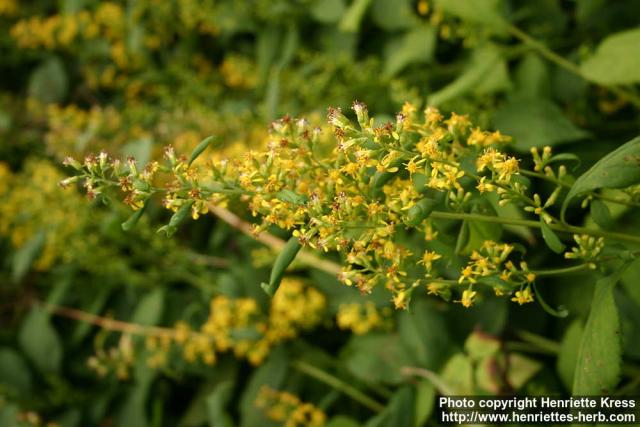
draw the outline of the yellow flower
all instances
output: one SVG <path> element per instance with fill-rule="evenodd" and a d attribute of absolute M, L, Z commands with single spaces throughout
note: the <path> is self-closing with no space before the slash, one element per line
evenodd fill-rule
<path fill-rule="evenodd" d="M 422 264 L 424 264 L 426 269 L 431 271 L 433 261 L 437 260 L 442 258 L 443 257 L 439 254 L 433 251 L 425 251 L 422 257 L 422 259 L 417 263 Z"/>
<path fill-rule="evenodd" d="M 477 292 L 470 289 L 467 289 L 463 291 L 463 292 L 461 300 L 459 302 L 466 308 L 470 308 L 473 304 L 473 300 L 476 296 Z"/>
<path fill-rule="evenodd" d="M 511 300 L 511 301 L 516 302 L 520 305 L 534 301 L 533 296 L 529 287 L 526 288 L 520 291 L 516 291 L 515 295 Z"/>

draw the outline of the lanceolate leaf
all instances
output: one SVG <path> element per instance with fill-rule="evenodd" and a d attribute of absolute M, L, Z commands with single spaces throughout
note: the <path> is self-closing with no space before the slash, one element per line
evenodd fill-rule
<path fill-rule="evenodd" d="M 587 192 L 603 188 L 623 188 L 636 184 L 640 182 L 640 137 L 636 137 L 604 157 L 586 172 L 577 179 L 567 195 L 561 209 L 561 217 L 564 219 L 565 212 L 571 200 Z"/>
<path fill-rule="evenodd" d="M 193 151 L 189 159 L 188 164 L 191 165 L 196 158 L 213 142 L 216 140 L 216 136 L 209 136 L 200 142 Z"/>
<path fill-rule="evenodd" d="M 301 245 L 297 237 L 291 237 L 288 242 L 287 242 L 278 256 L 271 271 L 270 280 L 268 284 L 262 284 L 262 287 L 269 296 L 273 296 L 278 288 L 286 270 L 294 259 L 301 248 Z"/>
<path fill-rule="evenodd" d="M 628 84 L 640 81 L 640 28 L 616 33 L 606 38 L 598 47 L 595 53 L 584 62 L 582 64 L 580 68 L 583 75 L 588 79 L 595 82 L 607 85 L 612 84 Z"/>
<path fill-rule="evenodd" d="M 556 253 L 561 253 L 565 250 L 565 245 L 563 244 L 555 233 L 543 219 L 540 219 L 541 229 L 544 240 L 548 247 Z"/>
<path fill-rule="evenodd" d="M 613 294 L 613 290 L 622 272 L 621 268 L 614 274 L 597 281 L 594 292 L 591 309 L 583 334 L 578 354 L 572 391 L 573 395 L 597 395 L 611 393 L 618 382 L 621 368 L 621 341 L 618 311 Z"/>

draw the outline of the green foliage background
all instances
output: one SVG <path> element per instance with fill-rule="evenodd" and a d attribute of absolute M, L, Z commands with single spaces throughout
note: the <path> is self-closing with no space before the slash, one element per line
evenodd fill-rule
<path fill-rule="evenodd" d="M 110 374 L 101 378 L 87 367 L 87 359 L 100 347 L 116 344 L 118 334 L 52 314 L 38 302 L 66 306 L 138 324 L 170 327 L 182 319 L 197 327 L 206 318 L 209 301 L 217 295 L 255 299 L 263 307 L 269 303 L 259 284 L 267 281 L 275 254 L 263 250 L 261 245 L 212 217 L 189 223 L 171 240 L 153 232 L 168 216 L 159 206 L 150 206 L 138 227 L 125 233 L 120 226 L 130 212 L 116 202 L 107 206 L 86 201 L 76 189 L 63 191 L 55 183 L 64 177 L 63 157 L 105 150 L 114 155 L 133 155 L 141 162 L 158 157 L 167 143 L 188 151 L 208 135 L 219 135 L 224 142 L 210 155 L 230 156 L 263 146 L 269 122 L 287 113 L 321 123 L 328 105 L 348 110 L 353 99 L 364 101 L 381 124 L 408 102 L 469 115 L 478 124 L 514 137 L 511 149 L 525 157 L 531 147 L 548 145 L 581 157 L 577 177 L 603 156 L 637 135 L 640 128 L 640 3 L 636 1 L 400 0 L 154 0 L 101 2 L 92 0 L 0 1 L 0 425 L 30 425 L 24 414 L 31 411 L 62 426 L 266 426 L 271 422 L 253 404 L 261 385 L 290 391 L 324 410 L 332 427 L 432 425 L 435 393 L 474 394 L 639 394 L 640 322 L 639 261 L 634 261 L 621 278 L 597 272 L 539 282 L 538 289 L 553 306 L 565 305 L 570 317 L 554 319 L 537 305 L 516 306 L 496 297 L 467 310 L 423 295 L 415 296 L 409 311 L 388 315 L 389 326 L 358 335 L 338 328 L 334 319 L 341 303 L 371 301 L 381 310 L 390 304 L 384 291 L 366 297 L 313 267 L 295 263 L 290 274 L 303 278 L 328 298 L 323 322 L 295 339 L 276 346 L 259 368 L 225 353 L 214 366 L 186 363 L 172 352 L 170 368 L 150 369 L 142 342 L 128 381 Z M 623 232 L 639 230 L 638 216 L 625 209 L 568 211 L 570 222 L 600 223 Z M 540 235 L 511 230 L 528 244 L 532 266 L 562 266 L 564 259 L 547 249 Z M 368 406 L 343 389 L 346 383 L 375 402 Z M 607 188 L 607 183 L 582 181 L 582 189 Z M 322 379 L 323 373 L 339 380 L 341 387 Z M 495 376 L 496 365 L 505 375 Z"/>

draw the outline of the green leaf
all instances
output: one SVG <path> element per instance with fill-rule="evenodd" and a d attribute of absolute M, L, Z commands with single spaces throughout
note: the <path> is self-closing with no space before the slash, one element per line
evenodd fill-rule
<path fill-rule="evenodd" d="M 640 137 L 636 137 L 604 157 L 578 178 L 569 191 L 563 203 L 561 211 L 561 217 L 564 221 L 565 212 L 569 204 L 574 198 L 591 191 L 603 188 L 624 188 L 635 184 L 640 183 Z"/>
<path fill-rule="evenodd" d="M 534 99 L 516 98 L 497 111 L 493 119 L 494 125 L 504 133 L 514 138 L 514 146 L 518 151 L 527 152 L 533 147 L 552 146 L 586 138 L 590 135 L 577 127 L 565 117 L 559 107 L 550 101 L 543 99 Z"/>
<path fill-rule="evenodd" d="M 465 353 L 474 361 L 478 361 L 485 358 L 493 356 L 501 349 L 501 343 L 496 337 L 481 332 L 475 331 L 469 335 L 464 344 Z"/>
<path fill-rule="evenodd" d="M 19 282 L 26 274 L 33 263 L 39 255 L 46 241 L 46 234 L 42 229 L 32 237 L 26 244 L 16 251 L 14 252 L 12 262 L 12 278 L 15 283 Z"/>
<path fill-rule="evenodd" d="M 346 367 L 354 376 L 367 382 L 397 384 L 402 382 L 404 378 L 399 371 L 402 366 L 410 365 L 413 361 L 412 356 L 405 351 L 398 336 L 390 334 L 371 333 L 364 335 L 351 337 L 349 341 L 342 349 L 340 357 Z"/>
<path fill-rule="evenodd" d="M 7 387 L 15 392 L 16 394 L 25 395 L 29 392 L 32 382 L 32 377 L 29 368 L 20 354 L 11 348 L 4 347 L 0 349 L 0 385 Z"/>
<path fill-rule="evenodd" d="M 234 381 L 224 381 L 216 386 L 214 390 L 206 399 L 207 410 L 208 414 L 209 424 L 212 427 L 232 427 L 234 424 L 231 416 L 227 413 L 226 408 L 231 399 L 234 386 Z"/>
<path fill-rule="evenodd" d="M 287 189 L 283 189 L 276 193 L 276 197 L 280 200 L 297 205 L 304 205 L 308 200 L 305 195 L 300 195 L 292 191 Z"/>
<path fill-rule="evenodd" d="M 486 93 L 487 86 L 490 88 L 495 87 L 495 83 L 487 85 L 483 88 L 483 83 L 487 80 L 492 81 L 496 73 L 502 74 L 500 70 L 504 67 L 504 62 L 498 49 L 493 46 L 489 46 L 475 51 L 471 62 L 464 72 L 458 76 L 455 80 L 428 97 L 428 103 L 435 106 L 440 105 L 448 101 L 470 93 L 475 93 L 479 87 L 485 89 L 482 93 Z"/>
<path fill-rule="evenodd" d="M 578 359 L 578 354 L 583 332 L 582 322 L 579 320 L 575 320 L 568 328 L 563 336 L 556 364 L 556 370 L 562 382 L 567 390 L 571 390 L 574 380 L 575 367 L 576 367 Z"/>
<path fill-rule="evenodd" d="M 621 344 L 618 311 L 613 295 L 613 290 L 623 271 L 619 270 L 613 275 L 600 279 L 596 283 L 589 315 L 580 344 L 577 360 L 572 391 L 572 395 L 596 395 L 612 393 L 619 380 L 622 360 L 621 355 Z"/>
<path fill-rule="evenodd" d="M 419 226 L 433 211 L 437 205 L 436 201 L 428 198 L 424 198 L 418 202 L 408 210 L 406 224 L 414 227 Z"/>
<path fill-rule="evenodd" d="M 344 14 L 346 10 L 345 0 L 318 0 L 313 5 L 310 10 L 311 15 L 315 20 L 325 24 L 337 23 Z"/>
<path fill-rule="evenodd" d="M 126 221 L 121 224 L 122 229 L 125 231 L 129 231 L 133 229 L 143 215 L 145 211 L 148 204 L 149 198 L 144 203 L 143 207 L 134 212 Z"/>
<path fill-rule="evenodd" d="M 551 83 L 547 63 L 537 53 L 530 52 L 523 57 L 516 71 L 515 78 L 518 97 L 530 99 L 545 98 L 549 96 Z"/>
<path fill-rule="evenodd" d="M 461 353 L 458 353 L 449 359 L 449 360 L 445 366 L 441 375 L 441 380 L 446 384 L 448 389 L 455 395 L 469 395 L 473 394 L 473 367 L 470 358 Z"/>
<path fill-rule="evenodd" d="M 137 306 L 131 320 L 134 323 L 145 325 L 156 325 L 161 319 L 164 311 L 165 293 L 164 289 L 160 288 L 154 290 L 150 293 L 143 297 Z"/>
<path fill-rule="evenodd" d="M 404 351 L 409 355 L 414 364 L 432 370 L 438 370 L 453 352 L 453 344 L 450 337 L 451 335 L 446 321 L 440 312 L 427 302 L 423 300 L 416 300 L 411 307 L 411 311 L 401 313 L 398 323 L 398 328 Z"/>
<path fill-rule="evenodd" d="M 629 84 L 640 82 L 640 29 L 637 28 L 616 33 L 607 37 L 597 48 L 594 54 L 584 61 L 580 66 L 581 74 L 587 79 L 600 84 L 607 85 Z"/>
<path fill-rule="evenodd" d="M 360 26 L 362 19 L 370 4 L 372 0 L 354 0 L 342 18 L 339 25 L 339 30 L 346 32 L 357 32 Z"/>
<path fill-rule="evenodd" d="M 59 371 L 62 361 L 63 351 L 62 344 L 56 331 L 51 324 L 49 314 L 42 307 L 33 307 L 22 323 L 18 336 L 18 340 L 21 348 L 37 369 L 43 373 L 54 373 Z"/>
<path fill-rule="evenodd" d="M 412 9 L 412 2 L 409 0 L 397 0 L 393 1 L 383 0 L 373 0 L 371 11 L 371 16 L 374 23 L 379 27 L 389 32 L 401 30 L 409 28 L 415 25 L 418 21 L 416 16 Z"/>
<path fill-rule="evenodd" d="M 613 219 L 610 212 L 609 208 L 606 203 L 599 199 L 593 199 L 590 203 L 590 212 L 591 216 L 597 225 L 604 229 L 609 229 L 613 224 Z"/>
<path fill-rule="evenodd" d="M 58 57 L 53 57 L 45 61 L 34 70 L 30 77 L 27 91 L 29 96 L 35 98 L 43 103 L 57 103 L 63 101 L 67 94 L 68 88 L 67 76 L 62 62 Z"/>
<path fill-rule="evenodd" d="M 409 65 L 417 63 L 428 63 L 432 61 L 435 49 L 436 41 L 436 29 L 430 26 L 421 26 L 391 41 L 385 48 L 385 60 L 384 75 L 388 78 L 393 77 Z"/>
<path fill-rule="evenodd" d="M 414 427 L 419 427 L 424 426 L 432 414 L 435 407 L 436 388 L 430 381 L 422 379 L 418 382 L 416 386 L 415 409 L 414 411 L 415 417 Z"/>
<path fill-rule="evenodd" d="M 381 413 L 370 420 L 364 425 L 367 427 L 406 426 L 410 426 L 414 425 L 414 404 L 415 398 L 413 389 L 408 386 L 404 386 L 394 393 L 385 409 Z"/>
<path fill-rule="evenodd" d="M 640 306 L 640 286 L 638 286 L 638 279 L 640 276 L 640 258 L 638 258 L 632 262 L 622 275 L 621 278 L 621 282 L 625 290 L 627 295 L 636 303 L 636 305 Z"/>
<path fill-rule="evenodd" d="M 519 390 L 524 385 L 539 372 L 544 365 L 538 361 L 528 358 L 517 353 L 510 353 L 507 357 L 507 365 L 509 368 L 507 374 L 507 381 L 515 390 Z"/>
<path fill-rule="evenodd" d="M 268 295 L 272 297 L 278 289 L 286 270 L 293 261 L 300 250 L 302 246 L 297 237 L 291 237 L 281 251 L 276 259 L 271 271 L 270 280 L 268 284 L 261 284 L 262 287 Z"/>
<path fill-rule="evenodd" d="M 543 238 L 548 247 L 554 252 L 559 254 L 563 252 L 566 247 L 560 240 L 556 234 L 542 218 L 540 218 L 541 230 Z"/>
<path fill-rule="evenodd" d="M 188 161 L 188 165 L 190 166 L 200 155 L 205 149 L 209 147 L 210 144 L 218 139 L 217 137 L 213 136 L 209 136 L 203 140 L 196 146 L 192 152 Z"/>
<path fill-rule="evenodd" d="M 436 6 L 444 12 L 454 15 L 467 22 L 479 24 L 486 24 L 489 26 L 483 28 L 496 32 L 501 30 L 505 20 L 501 12 L 502 4 L 502 0 L 435 0 Z"/>

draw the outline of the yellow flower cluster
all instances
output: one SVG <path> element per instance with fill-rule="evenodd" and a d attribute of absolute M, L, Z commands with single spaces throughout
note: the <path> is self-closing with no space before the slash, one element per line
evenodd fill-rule
<path fill-rule="evenodd" d="M 42 249 L 39 256 L 34 263 L 36 270 L 47 270 L 57 259 L 67 260 L 77 252 L 79 246 L 86 246 L 91 237 L 85 236 L 84 240 L 72 238 L 83 225 L 85 218 L 82 197 L 76 193 L 65 193 L 57 184 L 64 176 L 50 163 L 44 160 L 33 160 L 26 163 L 24 170 L 14 176 L 5 164 L 0 163 L 0 235 L 8 237 L 14 248 L 19 249 L 42 236 Z"/>
<path fill-rule="evenodd" d="M 248 58 L 236 55 L 233 55 L 226 57 L 220 66 L 220 71 L 226 85 L 235 89 L 253 89 L 257 83 L 257 75 L 254 63 L 248 59 Z"/>
<path fill-rule="evenodd" d="M 453 113 L 448 118 L 430 106 L 419 113 L 416 106 L 406 103 L 394 121 L 375 127 L 364 104 L 355 101 L 353 109 L 358 123 L 351 122 L 339 109 L 329 109 L 328 120 L 334 139 L 329 139 L 323 129 L 312 127 L 306 120 L 287 117 L 272 123 L 266 150 L 245 152 L 241 157 L 192 164 L 170 147 L 165 150 L 171 178 L 165 187 L 153 187 L 156 166 L 142 178 L 136 168 L 121 167 L 118 161 L 105 160 L 104 167 L 77 163 L 76 168 L 95 193 L 95 184 L 106 188 L 104 176 L 131 183 L 127 199 L 134 208 L 140 206 L 152 191 L 164 194 L 164 205 L 175 213 L 165 229 L 169 235 L 188 213 L 195 218 L 207 211 L 209 203 L 226 205 L 230 199 L 238 199 L 246 203 L 250 211 L 262 221 L 255 226 L 256 233 L 273 226 L 291 231 L 302 245 L 325 251 L 335 250 L 345 255 L 346 266 L 338 276 L 339 281 L 367 293 L 380 284 L 390 291 L 396 308 L 405 308 L 416 288 L 426 286 L 428 292 L 449 300 L 453 291 L 462 296 L 456 301 L 468 308 L 476 297 L 475 284 L 491 287 L 498 296 L 523 291 L 536 279 L 524 261 L 517 265 L 509 259 L 514 247 L 489 240 L 469 243 L 463 252 L 470 254 L 469 262 L 456 277 L 439 277 L 444 269 L 439 261 L 443 255 L 434 250 L 434 239 L 448 228 L 437 219 L 473 217 L 480 208 L 495 215 L 495 209 L 486 210 L 486 193 L 495 192 L 500 206 L 511 204 L 533 211 L 547 221 L 551 218 L 537 193 L 532 199 L 527 194 L 527 181 L 520 176 L 519 160 L 500 151 L 498 146 L 511 140 L 499 132 L 488 132 L 474 127 L 467 117 Z M 415 229 L 424 234 L 427 247 L 414 254 L 404 243 L 404 229 Z M 519 303 L 531 301 L 527 294 L 517 299 Z"/>
<path fill-rule="evenodd" d="M 336 317 L 337 324 L 340 329 L 352 331 L 355 335 L 363 335 L 373 330 L 379 329 L 385 326 L 387 317 L 390 315 L 388 307 L 380 311 L 374 303 L 369 301 L 364 303 L 358 303 L 340 304 Z"/>
<path fill-rule="evenodd" d="M 255 402 L 256 406 L 264 411 L 266 416 L 271 420 L 281 424 L 285 427 L 322 427 L 326 422 L 326 416 L 324 412 L 312 404 L 301 401 L 299 397 L 289 392 L 275 390 L 267 386 L 263 386 L 259 392 Z"/>
<path fill-rule="evenodd" d="M 17 0 L 0 0 L 0 16 L 9 16 L 13 15 L 17 12 L 18 8 L 18 5 Z"/>
<path fill-rule="evenodd" d="M 20 48 L 43 48 L 47 49 L 68 48 L 79 40 L 90 40 L 102 36 L 108 37 L 111 41 L 122 40 L 124 33 L 123 11 L 120 5 L 112 2 L 101 2 L 94 13 L 85 10 L 74 14 L 63 14 L 40 18 L 35 16 L 17 22 L 10 30 L 10 34 Z"/>
<path fill-rule="evenodd" d="M 189 362 L 194 362 L 200 358 L 205 364 L 214 364 L 216 359 L 215 352 L 221 353 L 232 351 L 237 358 L 246 358 L 253 364 L 260 364 L 273 346 L 283 341 L 295 338 L 299 332 L 316 326 L 322 319 L 326 304 L 325 297 L 314 288 L 306 287 L 300 280 L 285 278 L 272 300 L 268 314 L 263 313 L 255 300 L 250 298 L 231 299 L 225 296 L 217 296 L 211 302 L 209 318 L 201 327 L 198 333 L 193 333 L 183 321 L 176 326 L 175 341 L 184 347 L 184 357 Z"/>

